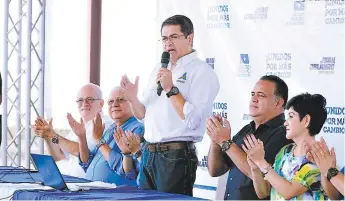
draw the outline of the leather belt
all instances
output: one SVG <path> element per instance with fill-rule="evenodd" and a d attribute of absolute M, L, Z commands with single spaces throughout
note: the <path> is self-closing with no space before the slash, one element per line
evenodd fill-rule
<path fill-rule="evenodd" d="M 187 148 L 191 149 L 195 149 L 195 146 L 193 142 L 167 142 L 165 143 L 157 143 L 147 144 L 147 147 L 150 152 L 162 152 L 170 150 L 186 149 Z"/>

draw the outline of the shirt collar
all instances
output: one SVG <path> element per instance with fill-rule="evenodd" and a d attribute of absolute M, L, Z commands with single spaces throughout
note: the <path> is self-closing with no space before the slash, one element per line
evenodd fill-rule
<path fill-rule="evenodd" d="M 125 123 L 120 126 L 122 129 L 126 127 L 133 122 L 137 120 L 136 119 L 134 116 L 131 116 Z M 117 128 L 116 124 L 114 123 L 112 127 Z"/>
<path fill-rule="evenodd" d="M 193 49 L 192 52 L 186 55 L 185 55 L 177 60 L 176 65 L 181 65 L 183 66 L 189 63 L 196 58 L 197 58 L 197 51 Z"/>
<path fill-rule="evenodd" d="M 270 127 L 275 127 L 279 126 L 283 124 L 285 120 L 285 116 L 284 113 L 281 114 L 269 120 L 262 124 L 262 125 Z M 251 128 L 254 130 L 256 130 L 255 123 L 256 122 L 252 121 L 250 123 Z"/>

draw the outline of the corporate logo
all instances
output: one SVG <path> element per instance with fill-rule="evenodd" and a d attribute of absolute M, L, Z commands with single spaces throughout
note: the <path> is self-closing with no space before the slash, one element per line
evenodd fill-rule
<path fill-rule="evenodd" d="M 315 70 L 322 74 L 334 74 L 335 66 L 336 57 L 322 57 L 320 61 L 320 62 L 314 64 L 310 64 L 310 70 L 315 71 Z"/>
<path fill-rule="evenodd" d="M 259 20 L 265 20 L 267 19 L 268 11 L 268 7 L 259 7 L 257 8 L 253 11 L 253 12 L 245 14 L 244 16 L 244 20 L 253 20 L 255 22 Z"/>
<path fill-rule="evenodd" d="M 287 78 L 291 77 L 291 67 L 292 69 L 291 60 L 291 53 L 285 52 L 281 53 L 268 53 L 266 56 L 266 75 L 275 75 L 282 78 Z"/>
<path fill-rule="evenodd" d="M 302 1 L 295 1 L 294 4 L 294 10 L 297 11 L 304 11 L 305 9 L 305 1 L 304 0 Z"/>
<path fill-rule="evenodd" d="M 215 58 L 206 58 L 206 62 L 213 70 L 214 68 L 215 62 Z"/>
<path fill-rule="evenodd" d="M 187 72 L 185 72 L 182 76 L 177 79 L 177 82 L 184 83 L 185 83 L 185 82 L 187 79 Z"/>
<path fill-rule="evenodd" d="M 325 24 L 344 24 L 345 20 L 345 4 L 344 0 L 327 0 L 329 1 L 325 1 Z"/>
<path fill-rule="evenodd" d="M 198 168 L 199 166 L 202 170 L 207 171 L 208 171 L 207 167 L 208 161 L 208 157 L 207 156 L 203 156 L 200 162 L 200 159 L 198 162 Z"/>
<path fill-rule="evenodd" d="M 345 107 L 333 106 L 335 107 L 326 107 L 327 113 L 327 119 L 322 130 L 325 134 L 344 134 L 345 132 L 344 122 L 345 112 Z"/>
<path fill-rule="evenodd" d="M 226 119 L 227 119 L 227 115 L 228 117 L 227 112 L 228 112 L 227 107 L 227 103 L 225 102 L 214 102 L 213 105 L 213 113 L 214 117 L 216 115 L 220 115 L 220 116 L 225 118 Z"/>
<path fill-rule="evenodd" d="M 225 4 L 221 4 L 223 5 L 210 6 L 208 7 L 207 14 L 207 28 L 217 28 L 215 29 L 224 28 L 231 28 L 230 19 L 229 9 L 229 5 Z"/>
<path fill-rule="evenodd" d="M 285 24 L 290 25 L 304 25 L 305 23 L 305 0 L 297 0 L 293 1 L 293 12 L 292 16 L 288 22 Z"/>
<path fill-rule="evenodd" d="M 251 70 L 250 59 L 248 54 L 240 54 L 240 62 L 237 72 L 237 77 L 249 77 L 251 74 Z"/>

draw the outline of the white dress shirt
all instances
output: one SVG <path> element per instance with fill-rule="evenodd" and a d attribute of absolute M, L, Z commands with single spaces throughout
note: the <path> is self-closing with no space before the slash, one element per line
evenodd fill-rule
<path fill-rule="evenodd" d="M 81 178 L 85 178 L 86 173 L 84 171 L 79 164 L 78 157 L 75 156 L 64 151 L 65 159 L 61 160 L 57 162 L 56 163 L 61 173 L 67 175 L 73 176 Z M 87 143 L 89 150 L 91 150 L 95 147 L 98 142 L 96 142 L 92 136 L 93 129 L 93 125 L 92 121 L 88 121 L 85 125 L 86 133 Z M 102 114 L 101 117 L 102 117 L 102 121 L 105 125 L 105 132 L 114 122 L 111 118 Z M 71 141 L 78 142 L 79 142 L 79 140 L 76 134 L 72 131 L 70 131 L 70 132 L 65 138 Z"/>
<path fill-rule="evenodd" d="M 176 86 L 186 101 L 183 108 L 183 112 L 185 116 L 185 120 L 182 120 L 175 109 L 170 99 L 166 95 L 164 90 L 160 96 L 157 95 L 157 88 L 156 77 L 161 65 L 157 64 L 150 76 L 147 88 L 144 92 L 141 102 L 145 107 L 146 111 L 144 120 L 145 130 L 144 138 L 150 143 L 173 141 L 191 141 L 198 142 L 202 140 L 205 130 L 206 119 L 211 115 L 214 101 L 219 91 L 219 83 L 217 75 L 214 71 L 208 64 L 197 57 L 197 52 L 194 50 L 193 52 L 178 59 L 176 65 L 172 71 L 172 77 L 174 86 Z M 171 63 L 169 63 L 168 68 L 170 71 L 171 67 Z"/>

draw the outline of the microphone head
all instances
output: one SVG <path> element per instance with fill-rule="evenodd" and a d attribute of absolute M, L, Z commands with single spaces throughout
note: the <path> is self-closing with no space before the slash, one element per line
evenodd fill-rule
<path fill-rule="evenodd" d="M 168 52 L 163 52 L 161 58 L 161 64 L 166 64 L 166 66 L 167 66 L 170 60 L 170 53 Z"/>

